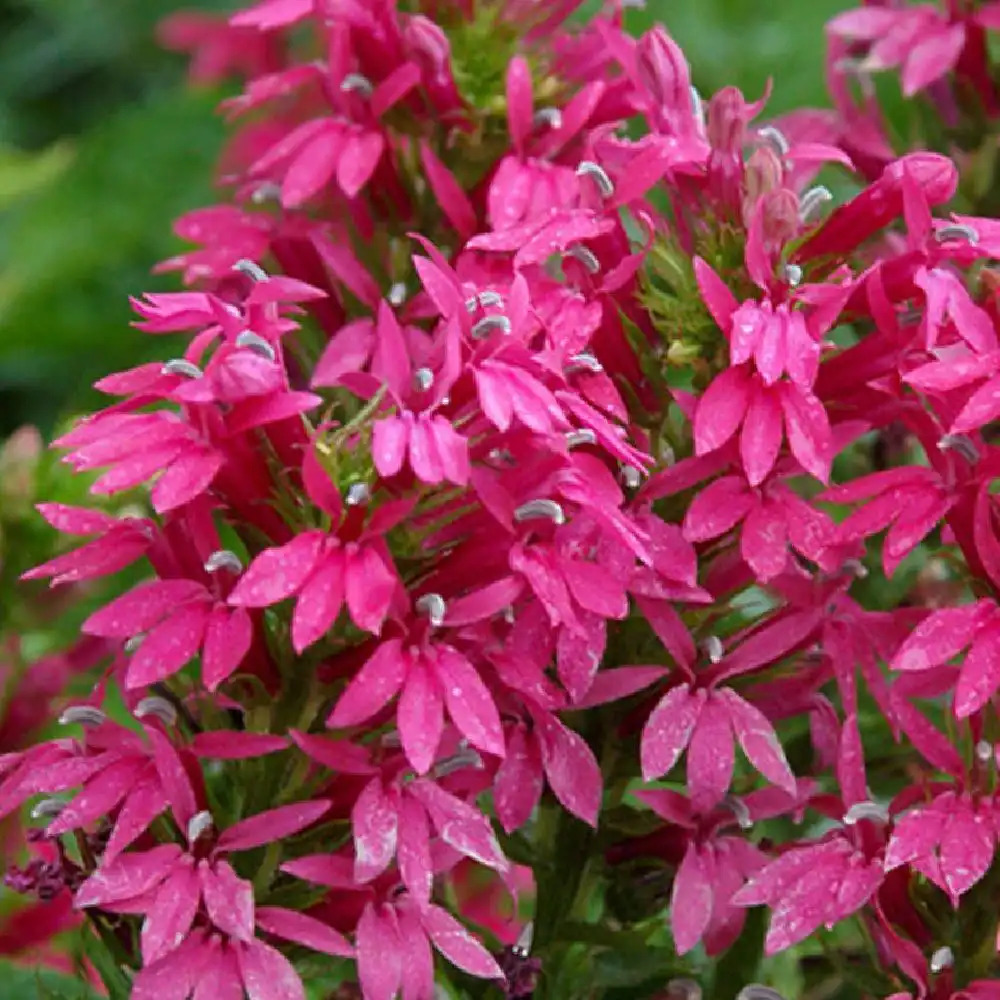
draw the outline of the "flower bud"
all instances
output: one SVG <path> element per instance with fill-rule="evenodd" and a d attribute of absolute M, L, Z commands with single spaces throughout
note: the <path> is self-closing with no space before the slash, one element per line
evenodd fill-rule
<path fill-rule="evenodd" d="M 741 92 L 736 87 L 728 86 L 718 91 L 709 101 L 707 111 L 707 138 L 713 150 L 734 155 L 741 155 L 745 139 L 746 104 Z"/>
<path fill-rule="evenodd" d="M 755 149 L 749 158 L 745 169 L 745 202 L 752 207 L 765 195 L 780 188 L 783 182 L 784 170 L 779 157 L 772 148 L 766 146 Z"/>
<path fill-rule="evenodd" d="M 636 50 L 636 65 L 641 83 L 660 108 L 679 109 L 690 109 L 690 91 L 691 82 L 688 64 L 680 48 L 662 27 L 658 26 L 641 37 Z"/>

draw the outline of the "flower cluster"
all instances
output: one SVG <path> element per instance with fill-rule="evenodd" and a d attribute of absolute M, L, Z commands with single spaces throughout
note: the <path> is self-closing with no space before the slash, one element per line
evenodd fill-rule
<path fill-rule="evenodd" d="M 906 93 L 987 80 L 981 37 L 997 13 L 869 6 L 830 23 L 834 90 L 849 127 L 802 113 L 776 125 L 733 87 L 703 99 L 692 86 L 685 57 L 663 27 L 632 39 L 616 3 L 583 22 L 576 2 L 264 0 L 224 21 L 186 16 L 167 25 L 166 41 L 195 50 L 199 78 L 239 71 L 247 83 L 223 108 L 239 124 L 220 166 L 229 201 L 182 217 L 176 232 L 196 246 L 162 266 L 181 271 L 190 290 L 135 299 L 141 331 L 191 333 L 184 355 L 107 376 L 97 387 L 116 400 L 54 442 L 100 497 L 148 487 L 148 511 L 127 517 L 64 503 L 40 508 L 55 529 L 90 540 L 27 575 L 78 584 L 140 566 L 138 583 L 88 617 L 81 628 L 113 652 L 93 692 L 61 715 L 70 734 L 0 757 L 0 816 L 31 802 L 45 856 L 7 879 L 42 898 L 70 897 L 113 960 L 98 967 L 112 997 L 294 1000 L 314 986 L 369 1000 L 602 995 L 623 981 L 617 953 L 664 955 L 629 984 L 653 997 L 678 969 L 698 980 L 742 936 L 752 907 L 769 907 L 765 956 L 828 928 L 840 971 L 859 965 L 864 996 L 995 997 L 997 922 L 997 695 L 1000 688 L 1000 512 L 992 485 L 1000 468 L 1000 319 L 990 261 L 1000 256 L 1000 222 L 946 211 L 966 174 L 940 151 L 890 152 L 846 104 L 844 75 L 900 66 Z M 858 192 L 835 206 L 820 171 L 853 178 Z M 668 995 L 690 995 L 689 979 L 673 979 Z"/>

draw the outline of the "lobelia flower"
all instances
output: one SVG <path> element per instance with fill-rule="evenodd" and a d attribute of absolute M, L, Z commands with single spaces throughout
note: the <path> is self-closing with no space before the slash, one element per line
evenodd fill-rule
<path fill-rule="evenodd" d="M 773 910 L 764 946 L 765 954 L 771 955 L 788 948 L 805 938 L 820 926 L 831 927 L 866 903 L 885 877 L 880 859 L 870 856 L 840 832 L 835 832 L 812 844 L 793 848 L 752 875 L 748 883 L 732 897 L 732 904 L 739 906 L 768 904 Z"/>

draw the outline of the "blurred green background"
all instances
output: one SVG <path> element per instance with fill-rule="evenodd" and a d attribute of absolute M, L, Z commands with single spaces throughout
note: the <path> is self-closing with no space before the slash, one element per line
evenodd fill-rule
<path fill-rule="evenodd" d="M 180 248 L 169 227 L 176 214 L 211 201 L 213 164 L 222 138 L 222 122 L 212 113 L 219 94 L 186 85 L 184 58 L 157 48 L 154 25 L 167 14 L 186 7 L 221 11 L 238 5 L 232 0 L 0 0 L 0 437 L 28 421 L 49 432 L 56 420 L 96 401 L 88 387 L 100 375 L 164 353 L 165 343 L 132 330 L 128 294 L 173 287 L 172 276 L 149 276 L 150 267 Z M 706 96 L 724 84 L 735 83 L 757 98 L 770 75 L 776 78 L 771 112 L 825 101 L 822 78 L 823 22 L 844 2 L 824 0 L 766 8 L 756 0 L 650 0 L 644 10 L 629 9 L 630 25 L 637 31 L 660 19 L 687 51 L 698 89 Z"/>

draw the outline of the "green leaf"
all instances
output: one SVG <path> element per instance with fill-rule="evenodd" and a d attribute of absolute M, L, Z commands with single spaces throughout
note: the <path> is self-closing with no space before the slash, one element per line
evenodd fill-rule
<path fill-rule="evenodd" d="M 47 969 L 18 966 L 6 961 L 0 961 L 0 1000 L 97 1000 L 98 996 L 87 983 L 76 977 L 69 976 Z"/>

